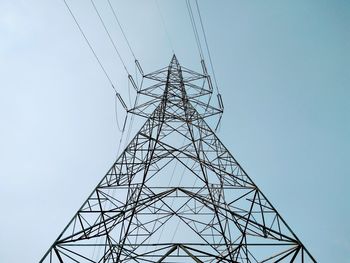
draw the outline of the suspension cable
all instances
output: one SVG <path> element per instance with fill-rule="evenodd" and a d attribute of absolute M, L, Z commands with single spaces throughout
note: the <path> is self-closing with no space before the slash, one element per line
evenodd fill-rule
<path fill-rule="evenodd" d="M 195 20 L 193 14 L 190 2 L 188 1 L 190 0 L 186 0 L 186 4 L 188 12 L 190 18 L 191 24 L 195 38 L 196 42 L 200 57 L 202 61 L 204 60 L 203 51 L 201 45 L 199 36 Z"/>
<path fill-rule="evenodd" d="M 111 86 L 115 93 L 116 97 L 116 99 L 118 99 L 126 110 L 128 109 L 124 107 L 125 103 L 123 101 L 121 96 L 115 87 L 110 77 L 97 54 L 91 44 L 83 30 L 74 14 L 72 10 L 68 4 L 66 0 L 62 0 L 67 8 L 70 14 L 78 28 L 88 46 L 103 72 Z M 120 127 L 118 120 L 117 119 L 117 124 L 119 131 L 124 132 Z M 117 108 L 116 110 L 116 119 L 117 117 Z"/>
<path fill-rule="evenodd" d="M 209 59 L 209 60 L 213 73 L 214 80 L 216 88 L 218 94 L 220 94 L 218 86 L 216 77 L 212 60 L 211 56 L 207 39 L 206 34 L 204 28 L 203 22 L 201 14 L 199 7 L 198 1 L 196 0 L 195 0 L 196 4 L 197 11 L 199 16 L 200 23 L 204 38 L 207 51 Z"/>
<path fill-rule="evenodd" d="M 133 80 L 132 76 L 127 69 L 127 68 L 124 61 L 121 56 L 120 52 L 119 52 L 115 42 L 114 41 L 103 19 L 95 4 L 94 0 L 90 0 L 96 13 L 98 16 L 102 25 L 103 25 L 104 29 L 118 56 L 124 67 L 124 68 L 128 75 L 128 95 L 129 103 L 130 107 L 132 107 L 131 103 L 130 82 L 137 91 L 137 87 Z M 110 1 L 111 0 L 107 0 L 109 6 L 112 11 L 114 17 L 121 31 L 129 49 L 133 57 L 134 57 L 135 63 L 138 67 L 141 67 L 131 47 L 130 43 L 127 38 L 122 26 Z M 116 95 L 122 105 L 125 109 L 126 111 L 126 115 L 124 119 L 124 123 L 122 129 L 120 129 L 120 126 L 117 119 L 118 130 L 119 129 L 122 133 L 122 135 L 119 143 L 118 150 L 118 155 L 120 150 L 123 138 L 128 117 L 128 113 L 129 113 L 126 105 L 119 93 Z"/>
<path fill-rule="evenodd" d="M 118 118 L 118 110 L 117 103 L 118 105 L 117 100 L 117 96 L 115 99 L 115 114 L 117 126 L 119 131 L 122 132 L 122 130 L 119 123 Z"/>
<path fill-rule="evenodd" d="M 215 128 L 215 132 L 217 132 L 220 126 L 223 112 L 224 108 L 224 106 L 221 94 L 219 90 L 213 63 L 208 43 L 207 37 L 205 32 L 204 25 L 202 17 L 199 6 L 198 0 L 195 0 L 196 6 L 197 11 L 201 27 L 207 52 L 209 58 L 210 66 L 212 70 L 215 86 L 217 93 L 217 98 L 219 106 L 221 111 L 220 116 L 217 123 Z M 191 8 L 190 1 L 189 3 L 189 7 Z M 210 97 L 209 102 L 211 98 L 212 97 Z M 186 0 L 189 1 L 191 0 Z"/>
<path fill-rule="evenodd" d="M 115 43 L 115 42 L 111 36 L 111 35 L 104 22 L 104 21 L 101 16 L 100 13 L 97 8 L 94 2 L 94 0 L 90 0 L 91 3 L 95 11 L 98 16 L 101 23 L 106 33 L 107 34 L 110 41 L 113 46 L 116 53 L 120 60 L 123 65 L 124 68 L 128 75 L 130 75 L 127 69 L 123 59 L 122 58 L 120 52 L 119 52 Z"/>
<path fill-rule="evenodd" d="M 131 75 L 127 69 L 124 61 L 122 58 L 120 53 L 117 48 L 115 43 L 112 38 L 110 33 L 106 26 L 106 25 L 102 17 L 95 4 L 94 0 L 90 0 L 96 13 L 98 16 L 102 25 L 103 25 L 104 29 L 108 36 L 110 41 L 112 44 L 119 58 L 123 65 L 126 72 L 127 72 L 129 81 L 128 82 L 128 96 L 130 107 L 132 106 L 131 103 L 130 82 L 130 80 L 132 84 L 136 91 L 138 89 L 137 88 L 134 83 L 134 81 Z M 108 0 L 108 4 L 119 27 L 121 31 L 129 49 L 134 58 L 135 62 L 136 65 L 140 67 L 139 63 L 133 51 L 124 31 L 113 7 L 110 1 L 111 0 Z M 122 142 L 121 142 L 123 137 L 128 116 L 128 110 L 120 94 L 116 94 L 123 107 L 124 107 L 127 113 L 124 120 L 124 124 L 122 130 L 120 130 L 120 127 L 118 121 L 117 122 L 119 130 L 122 132 L 122 136 L 119 144 L 118 153 Z"/>
<path fill-rule="evenodd" d="M 126 42 L 129 49 L 131 53 L 134 58 L 135 62 L 137 60 L 135 55 L 132 49 L 129 41 L 118 18 L 115 10 L 113 6 L 110 1 L 111 0 L 107 0 L 108 2 L 108 4 L 118 25 Z"/>
<path fill-rule="evenodd" d="M 86 35 L 82 29 L 78 21 L 74 15 L 66 0 L 63 0 L 63 1 L 67 8 L 70 14 L 74 20 L 80 32 L 84 38 L 87 44 L 95 58 L 103 72 L 106 77 L 114 90 L 117 94 L 117 92 L 110 77 L 107 72 L 92 46 Z"/>
<path fill-rule="evenodd" d="M 171 49 L 173 53 L 174 55 L 175 53 L 174 48 L 171 40 L 170 35 L 167 29 L 165 22 L 165 20 L 162 13 L 161 9 L 159 5 L 158 0 L 155 0 L 156 5 L 159 13 L 160 15 L 161 21 L 166 35 L 169 43 L 171 47 Z"/>

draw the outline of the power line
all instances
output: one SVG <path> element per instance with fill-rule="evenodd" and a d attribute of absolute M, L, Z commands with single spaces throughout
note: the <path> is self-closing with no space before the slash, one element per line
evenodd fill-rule
<path fill-rule="evenodd" d="M 199 1 L 195 0 L 196 2 L 196 6 L 200 24 L 201 24 L 202 34 L 203 32 L 204 41 L 209 59 L 211 69 L 213 73 L 214 81 L 217 94 L 217 98 L 218 102 L 221 112 L 221 114 L 215 128 L 215 132 L 217 131 L 220 126 L 222 115 L 224 109 L 224 105 L 222 99 L 219 89 L 219 87 L 216 78 L 213 61 L 211 57 L 210 51 L 206 34 L 205 33 L 203 21 L 198 2 Z M 196 22 L 193 15 L 191 4 L 190 0 L 186 0 L 187 8 L 188 11 L 190 16 L 192 27 L 194 33 L 196 38 L 197 44 L 202 61 L 204 62 L 204 58 L 199 35 L 197 29 Z M 209 98 L 208 105 L 209 105 L 211 98 L 211 94 Z"/>
<path fill-rule="evenodd" d="M 106 70 L 102 64 L 100 60 L 92 46 L 77 20 L 68 4 L 66 1 L 67 0 L 62 0 L 66 6 L 70 14 L 74 20 L 80 32 L 81 33 L 90 49 L 99 65 L 115 92 L 117 93 L 117 91 L 114 86 L 112 81 Z"/>
<path fill-rule="evenodd" d="M 85 41 L 90 49 L 95 58 L 111 86 L 115 93 L 116 97 L 121 103 L 122 105 L 126 110 L 127 111 L 126 107 L 124 107 L 125 104 L 121 96 L 117 90 L 116 89 L 110 77 L 96 53 L 90 42 L 87 37 L 83 30 L 74 14 L 71 9 L 66 0 L 62 0 L 67 8 L 74 21 L 83 37 L 84 37 Z M 121 130 L 117 117 L 117 107 L 116 110 L 116 117 L 118 129 L 123 133 L 124 133 L 124 126 Z M 127 118 L 127 117 L 128 116 L 124 117 Z"/>
<path fill-rule="evenodd" d="M 203 52 L 202 49 L 198 32 L 192 10 L 191 5 L 189 1 L 190 0 L 186 0 L 187 9 L 189 14 L 190 19 L 192 27 L 196 42 L 199 53 L 201 60 L 204 60 Z"/>
<path fill-rule="evenodd" d="M 117 104 L 117 98 L 115 98 L 115 113 L 117 126 L 120 132 L 122 132 L 122 130 L 119 123 L 118 118 L 118 110 L 117 106 L 118 102 Z"/>
<path fill-rule="evenodd" d="M 111 0 L 107 0 L 109 6 L 112 11 L 114 17 L 122 33 L 124 38 L 131 53 L 135 60 L 135 61 L 137 60 L 135 55 L 127 38 L 124 30 L 123 29 L 123 28 L 117 16 L 114 8 L 110 1 Z"/>
<path fill-rule="evenodd" d="M 128 96 L 130 107 L 132 106 L 131 103 L 130 82 L 131 80 L 133 84 L 133 79 L 126 66 L 124 61 L 121 56 L 120 52 L 119 52 L 117 47 L 103 19 L 95 4 L 94 0 L 90 0 L 96 13 L 97 14 L 104 29 L 118 56 L 124 67 L 124 68 L 128 75 L 129 80 L 128 83 Z M 120 94 L 118 93 L 117 92 L 116 96 L 126 111 L 126 115 L 124 119 L 124 123 L 122 129 L 120 127 L 117 116 L 117 109 L 116 112 L 116 116 L 118 129 L 122 132 L 122 136 L 120 142 L 119 141 L 118 154 L 122 143 L 122 139 L 125 131 L 125 126 L 127 121 L 128 115 L 128 111 L 127 107 Z M 108 1 L 109 6 L 112 10 L 114 17 L 118 24 L 120 28 L 130 50 L 135 60 L 135 63 L 138 64 L 138 62 L 131 47 L 129 42 L 119 21 L 114 10 L 114 9 L 109 0 Z M 135 85 L 132 86 L 136 89 Z"/>
<path fill-rule="evenodd" d="M 175 54 L 174 48 L 171 40 L 170 35 L 168 31 L 166 26 L 164 16 L 163 18 L 162 12 L 160 8 L 159 4 L 157 0 L 155 0 L 158 11 L 160 15 L 161 21 L 166 35 L 169 43 L 171 47 L 173 54 Z"/>
<path fill-rule="evenodd" d="M 212 61 L 211 56 L 207 39 L 203 24 L 202 17 L 200 12 L 199 5 L 197 0 L 195 0 L 196 4 L 197 11 L 199 16 L 201 26 L 204 38 L 207 51 L 210 63 L 213 73 L 214 80 L 216 88 L 218 94 L 220 94 L 217 82 L 215 73 L 214 68 Z"/>
<path fill-rule="evenodd" d="M 104 21 L 101 16 L 93 0 L 90 0 L 95 11 L 98 16 L 101 23 L 106 33 L 107 34 L 110 41 L 113 46 L 116 53 L 124 67 L 124 68 L 129 76 L 130 75 L 127 69 L 123 59 L 122 59 L 121 55 L 116 46 L 115 42 L 111 36 L 111 35 L 104 22 Z"/>

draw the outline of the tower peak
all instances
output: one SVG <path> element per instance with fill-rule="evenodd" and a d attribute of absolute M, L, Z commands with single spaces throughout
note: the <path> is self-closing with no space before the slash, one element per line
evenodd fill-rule
<path fill-rule="evenodd" d="M 169 67 L 170 68 L 176 68 L 177 70 L 181 70 L 181 67 L 179 62 L 175 54 L 173 54 L 173 55 L 170 62 Z"/>
<path fill-rule="evenodd" d="M 137 92 L 141 95 L 137 105 L 128 112 L 145 117 L 150 117 L 159 103 L 165 99 L 174 103 L 175 101 L 179 102 L 183 100 L 187 101 L 193 105 L 197 110 L 201 118 L 204 118 L 222 113 L 224 110 L 213 104 L 213 101 L 209 99 L 213 92 L 210 78 L 204 70 L 202 74 L 181 66 L 175 54 L 174 53 L 168 66 L 161 69 L 145 75 L 144 80 L 145 88 L 142 88 Z M 177 111 L 174 116 L 178 116 L 181 111 Z"/>

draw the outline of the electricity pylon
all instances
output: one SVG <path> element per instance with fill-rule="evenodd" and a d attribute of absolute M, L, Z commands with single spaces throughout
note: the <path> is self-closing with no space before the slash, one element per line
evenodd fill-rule
<path fill-rule="evenodd" d="M 174 55 L 169 66 L 144 76 L 144 80 L 153 83 L 137 90 L 139 94 L 148 99 L 143 102 L 139 101 L 130 112 L 148 119 L 144 124 L 44 256 L 41 262 L 214 262 L 316 262 L 315 260 L 272 205 L 218 138 L 207 123 L 206 118 L 223 112 L 222 98 L 218 95 L 219 107 L 211 106 L 209 102 L 212 95 L 212 85 L 202 60 L 203 73 L 197 73 L 181 66 Z"/>

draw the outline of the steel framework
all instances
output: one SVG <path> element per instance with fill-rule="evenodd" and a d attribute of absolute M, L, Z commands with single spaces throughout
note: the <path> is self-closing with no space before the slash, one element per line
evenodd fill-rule
<path fill-rule="evenodd" d="M 137 91 L 147 99 L 143 102 L 139 101 L 130 112 L 148 119 L 144 124 L 44 256 L 40 262 L 199 262 L 316 262 L 315 260 L 268 200 L 217 137 L 204 118 L 222 113 L 223 107 L 220 95 L 218 107 L 211 106 L 209 102 L 212 94 L 211 80 L 202 61 L 203 73 L 198 73 L 181 66 L 174 55 L 169 66 L 144 76 L 144 82 L 153 82 Z"/>

